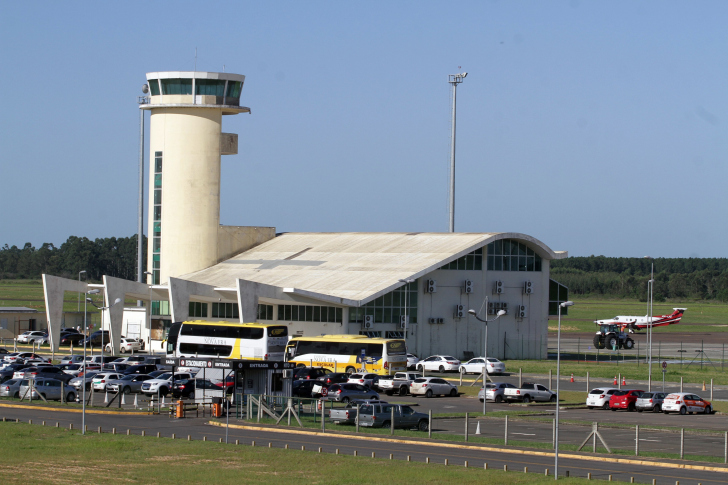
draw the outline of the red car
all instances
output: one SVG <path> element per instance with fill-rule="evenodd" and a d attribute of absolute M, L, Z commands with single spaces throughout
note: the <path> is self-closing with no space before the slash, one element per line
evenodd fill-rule
<path fill-rule="evenodd" d="M 609 406 L 612 411 L 616 411 L 618 409 L 625 409 L 629 411 L 635 411 L 637 398 L 638 399 L 644 391 L 640 390 L 621 390 L 616 392 L 610 397 Z"/>

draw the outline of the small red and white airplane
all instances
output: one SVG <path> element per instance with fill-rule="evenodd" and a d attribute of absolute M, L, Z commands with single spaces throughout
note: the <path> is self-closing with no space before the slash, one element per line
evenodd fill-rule
<path fill-rule="evenodd" d="M 674 308 L 673 314 L 663 315 L 655 315 L 651 317 L 651 324 L 650 321 L 650 316 L 616 316 L 612 319 L 606 320 L 598 320 L 593 323 L 599 325 L 619 325 L 623 330 L 626 326 L 630 333 L 648 328 L 650 326 L 654 327 L 678 324 L 687 308 Z"/>

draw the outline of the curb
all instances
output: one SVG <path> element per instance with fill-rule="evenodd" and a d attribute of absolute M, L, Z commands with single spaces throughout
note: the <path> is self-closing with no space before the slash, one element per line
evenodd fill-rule
<path fill-rule="evenodd" d="M 34 406 L 28 405 L 8 404 L 0 403 L 0 408 L 10 408 L 19 409 L 38 410 L 51 411 L 75 413 L 83 413 L 82 409 L 68 408 L 69 409 L 51 407 L 49 406 Z M 137 412 L 118 411 L 104 410 L 91 410 L 87 409 L 85 414 L 100 414 L 123 415 L 153 415 L 153 412 L 143 412 L 145 411 Z"/>
<path fill-rule="evenodd" d="M 516 449 L 507 449 L 484 446 L 463 445 L 448 443 L 396 439 L 367 436 L 345 435 L 334 433 L 325 433 L 310 431 L 239 425 L 227 425 L 229 428 L 304 435 L 334 437 L 339 438 L 403 444 L 460 449 L 501 453 L 508 453 L 524 455 L 553 457 L 555 453 Z M 660 462 L 654 461 L 617 458 L 612 455 L 608 455 L 609 462 L 637 465 L 690 470 L 706 471 L 728 473 L 728 467 L 720 467 Z M 607 455 L 597 456 L 578 455 L 561 452 L 559 457 L 588 461 L 607 461 Z M 226 427 L 224 423 L 209 421 L 208 425 L 220 427 Z"/>

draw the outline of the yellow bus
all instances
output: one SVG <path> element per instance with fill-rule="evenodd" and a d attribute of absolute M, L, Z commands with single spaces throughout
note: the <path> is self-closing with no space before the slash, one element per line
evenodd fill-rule
<path fill-rule="evenodd" d="M 353 373 L 360 370 L 381 375 L 389 375 L 399 371 L 406 371 L 407 365 L 407 354 L 405 341 L 401 339 L 372 338 L 360 335 L 337 334 L 339 335 L 325 335 L 318 337 L 295 337 L 289 341 L 286 350 L 286 361 L 295 363 L 299 366 L 325 367 L 335 372 Z"/>
<path fill-rule="evenodd" d="M 248 323 L 196 321 L 186 321 L 181 323 L 175 344 L 171 336 L 172 330 L 168 339 L 168 355 L 174 353 L 174 357 L 214 357 L 238 359 L 283 361 L 285 348 L 288 341 L 288 327 L 284 325 L 253 323 Z"/>

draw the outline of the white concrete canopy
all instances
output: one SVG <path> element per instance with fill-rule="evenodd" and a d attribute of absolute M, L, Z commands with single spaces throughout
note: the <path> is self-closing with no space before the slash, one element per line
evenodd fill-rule
<path fill-rule="evenodd" d="M 51 350 L 55 352 L 59 350 L 60 342 L 60 333 L 63 313 L 64 293 L 68 291 L 85 293 L 91 289 L 91 287 L 88 282 L 81 282 L 76 280 L 44 274 L 42 276 L 47 319 Z"/>

